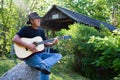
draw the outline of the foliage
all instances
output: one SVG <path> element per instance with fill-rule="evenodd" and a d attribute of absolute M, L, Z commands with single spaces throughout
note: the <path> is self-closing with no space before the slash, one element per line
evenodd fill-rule
<path fill-rule="evenodd" d="M 119 61 L 120 55 L 120 48 L 119 50 L 120 44 L 120 36 L 116 34 L 115 36 L 114 33 L 110 33 L 112 34 L 108 36 L 103 37 L 105 38 L 95 37 L 91 37 L 91 40 L 90 38 L 89 43 L 91 43 L 95 45 L 94 47 L 95 47 L 94 53 L 97 54 L 98 54 L 98 51 L 100 51 L 101 56 L 96 59 L 95 62 L 92 63 L 98 65 L 96 66 L 101 66 L 105 68 L 113 68 L 118 71 L 120 70 L 120 59 Z"/>
<path fill-rule="evenodd" d="M 11 5 L 11 1 L 6 1 L 10 3 L 8 5 L 3 2 L 5 1 L 2 0 L 1 8 L 0 17 L 1 18 L 0 23 L 0 27 L 1 25 L 0 29 L 1 33 L 0 31 L 0 39 L 1 37 L 0 43 L 1 47 L 0 45 L 0 56 L 7 55 L 7 54 L 10 50 L 10 46 L 8 46 L 12 44 L 12 42 L 11 41 L 13 36 L 12 35 L 16 32 L 16 28 L 14 28 L 12 27 L 17 25 L 16 20 L 18 18 L 17 13 L 13 10 L 15 9 L 11 7 L 14 5 Z M 8 15 L 9 12 L 10 15 Z M 13 17 L 14 15 L 14 19 Z M 10 8 L 7 8 L 8 7 Z"/>
<path fill-rule="evenodd" d="M 114 77 L 117 73 L 115 72 L 120 72 L 120 65 L 119 67 L 120 62 L 119 58 L 120 48 L 119 50 L 120 44 L 120 39 L 119 35 L 116 31 L 113 33 L 109 32 L 105 27 L 101 27 L 101 31 L 100 32 L 95 29 L 92 27 L 87 26 L 83 25 L 75 24 L 70 26 L 70 30 L 66 31 L 67 30 L 62 30 L 60 35 L 65 35 L 70 34 L 72 37 L 71 41 L 66 41 L 62 42 L 59 46 L 62 46 L 62 49 L 59 49 L 60 52 L 63 52 L 64 55 L 75 55 L 73 56 L 74 61 L 68 61 L 68 63 L 73 63 L 73 68 L 78 72 L 87 77 L 89 77 L 93 80 L 109 80 Z M 72 58 L 70 57 L 69 57 L 70 59 Z M 66 50 L 67 48 L 67 52 Z M 59 36 L 59 33 L 58 34 Z M 67 46 L 64 46 L 65 45 Z"/>

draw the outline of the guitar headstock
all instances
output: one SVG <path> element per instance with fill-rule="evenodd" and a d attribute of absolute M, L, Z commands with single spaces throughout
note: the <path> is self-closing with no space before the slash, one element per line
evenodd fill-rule
<path fill-rule="evenodd" d="M 63 36 L 63 39 L 70 39 L 72 37 L 69 35 L 65 36 Z"/>

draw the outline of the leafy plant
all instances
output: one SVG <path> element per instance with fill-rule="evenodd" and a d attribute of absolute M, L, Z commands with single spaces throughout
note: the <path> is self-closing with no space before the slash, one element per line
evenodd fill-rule
<path fill-rule="evenodd" d="M 91 43 L 95 45 L 94 53 L 98 54 L 96 53 L 99 51 L 101 51 L 101 56 L 98 57 L 95 61 L 95 62 L 92 63 L 97 65 L 95 66 L 101 66 L 105 68 L 114 68 L 115 72 L 116 70 L 119 71 L 120 69 L 120 59 L 119 61 L 120 55 L 119 57 L 120 53 L 120 48 L 119 50 L 120 44 L 120 36 L 115 33 L 115 34 L 114 36 L 114 32 L 112 33 L 108 36 L 102 37 L 104 38 L 98 37 L 91 37 L 91 40 L 90 38 L 89 43 Z"/>
<path fill-rule="evenodd" d="M 63 55 L 69 55 L 68 60 L 70 59 L 74 59 L 72 61 L 68 61 L 68 63 L 72 64 L 72 68 L 76 71 L 80 73 L 84 76 L 91 78 L 93 80 L 109 80 L 114 78 L 117 73 L 120 69 L 119 64 L 120 63 L 119 59 L 119 55 L 120 39 L 117 33 L 115 33 L 115 34 L 108 31 L 109 30 L 102 26 L 101 25 L 101 30 L 100 32 L 92 27 L 87 26 L 80 24 L 73 24 L 75 25 L 71 25 L 69 30 L 64 30 L 60 31 L 61 34 L 60 35 L 66 35 L 70 34 L 72 37 L 73 38 L 69 41 L 60 42 L 63 44 L 57 44 L 62 47 L 58 49 L 60 50 L 58 51 L 62 52 Z M 74 57 L 75 58 L 71 58 L 70 55 Z M 59 32 L 58 31 L 58 36 L 59 34 Z"/>

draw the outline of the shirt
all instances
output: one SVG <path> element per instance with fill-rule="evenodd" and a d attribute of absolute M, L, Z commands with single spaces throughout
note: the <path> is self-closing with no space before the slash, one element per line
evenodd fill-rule
<path fill-rule="evenodd" d="M 27 38 L 33 38 L 37 36 L 39 36 L 44 40 L 46 40 L 45 34 L 43 29 L 41 28 L 35 29 L 31 27 L 33 26 L 25 26 L 16 34 L 19 35 L 22 39 L 22 37 Z"/>

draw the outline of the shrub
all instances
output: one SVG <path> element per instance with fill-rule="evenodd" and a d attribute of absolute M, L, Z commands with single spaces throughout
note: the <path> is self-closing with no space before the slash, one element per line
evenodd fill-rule
<path fill-rule="evenodd" d="M 118 35 L 110 32 L 105 28 L 102 27 L 100 32 L 94 28 L 92 27 L 87 26 L 83 25 L 76 24 L 72 25 L 71 25 L 69 30 L 63 30 L 59 32 L 58 31 L 58 35 L 65 35 L 70 34 L 72 37 L 71 41 L 65 41 L 60 43 L 59 46 L 63 46 L 59 48 L 59 51 L 64 55 L 69 55 L 70 57 L 69 64 L 71 64 L 72 63 L 74 70 L 80 73 L 84 76 L 91 78 L 93 80 L 109 80 L 115 76 L 116 74 L 120 69 L 119 53 L 120 51 L 119 47 L 120 45 L 120 39 Z M 72 55 L 72 59 L 71 57 Z"/>

